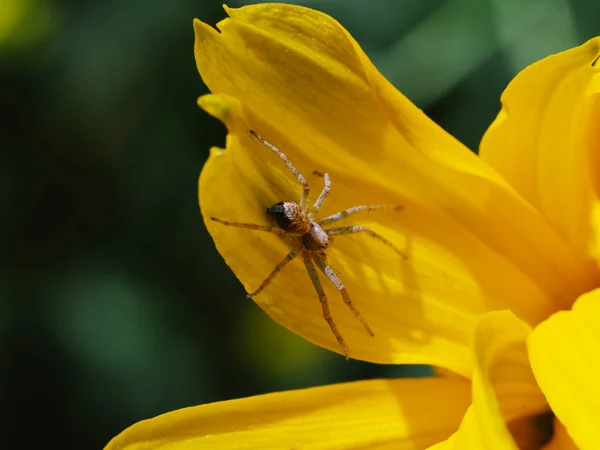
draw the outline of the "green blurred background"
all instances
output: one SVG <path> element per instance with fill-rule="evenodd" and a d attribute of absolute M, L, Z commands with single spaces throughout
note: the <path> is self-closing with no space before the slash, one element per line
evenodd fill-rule
<path fill-rule="evenodd" d="M 211 146 L 224 144 L 225 128 L 196 107 L 196 98 L 207 91 L 196 71 L 193 55 L 192 17 L 214 24 L 226 16 L 217 0 L 109 0 L 101 2 L 66 0 L 0 0 L 0 262 L 1 442 L 28 449 L 57 444 L 61 448 L 98 449 L 121 430 L 139 420 L 182 407 L 267 392 L 357 379 L 428 374 L 428 368 L 379 366 L 349 361 L 309 344 L 272 322 L 262 311 L 244 296 L 244 291 L 216 251 L 202 223 L 197 203 L 196 180 Z M 515 73 L 533 60 L 578 44 L 599 33 L 599 1 L 433 0 L 308 0 L 298 3 L 330 13 L 351 31 L 385 75 L 433 118 L 475 150 L 481 136 L 498 111 L 500 93 Z"/>

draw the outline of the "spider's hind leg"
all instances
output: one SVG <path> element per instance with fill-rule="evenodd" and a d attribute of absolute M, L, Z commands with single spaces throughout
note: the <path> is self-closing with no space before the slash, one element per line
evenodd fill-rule
<path fill-rule="evenodd" d="M 349 293 L 341 280 L 329 266 L 322 260 L 320 259 L 315 260 L 316 265 L 335 286 L 340 292 L 344 302 L 352 312 L 357 320 L 361 323 L 367 332 L 374 337 L 374 333 L 351 299 Z"/>
<path fill-rule="evenodd" d="M 346 359 L 349 359 L 349 350 L 331 315 L 327 298 L 322 285 L 319 279 L 317 271 L 309 255 L 304 255 L 304 263 L 317 294 L 321 303 L 323 315 L 330 329 L 334 335 L 338 343 L 342 349 Z"/>

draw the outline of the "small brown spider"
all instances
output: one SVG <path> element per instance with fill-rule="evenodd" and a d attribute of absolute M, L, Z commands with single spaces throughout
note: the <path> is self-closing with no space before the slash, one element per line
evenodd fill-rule
<path fill-rule="evenodd" d="M 382 209 L 402 209 L 402 206 L 377 205 L 365 206 L 356 206 L 319 220 L 316 217 L 331 188 L 331 182 L 328 174 L 313 173 L 324 178 L 324 187 L 310 211 L 307 205 L 310 188 L 305 178 L 296 169 L 284 153 L 261 137 L 255 131 L 250 130 L 251 135 L 279 156 L 302 186 L 302 194 L 299 204 L 292 201 L 281 201 L 266 209 L 266 214 L 271 217 L 275 225 L 269 226 L 246 223 L 231 222 L 212 217 L 212 220 L 224 225 L 274 233 L 292 241 L 294 248 L 274 268 L 255 291 L 247 295 L 252 298 L 264 290 L 285 265 L 301 254 L 308 273 L 321 303 L 323 315 L 348 360 L 349 350 L 331 315 L 327 298 L 315 267 L 315 264 L 340 292 L 345 303 L 370 335 L 375 335 L 351 299 L 342 281 L 326 262 L 326 249 L 330 246 L 333 236 L 362 232 L 378 240 L 392 249 L 406 259 L 406 255 L 387 239 L 364 226 L 348 226 L 324 229 L 325 226 L 330 225 L 356 213 Z"/>

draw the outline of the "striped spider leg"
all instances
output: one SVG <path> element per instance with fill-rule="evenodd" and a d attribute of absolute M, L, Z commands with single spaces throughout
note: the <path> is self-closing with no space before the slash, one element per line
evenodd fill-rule
<path fill-rule="evenodd" d="M 356 206 L 329 216 L 321 220 L 315 220 L 331 189 L 331 180 L 327 173 L 314 173 L 324 178 L 324 187 L 310 210 L 308 204 L 310 188 L 306 180 L 282 151 L 262 138 L 254 131 L 250 129 L 250 134 L 265 146 L 278 155 L 301 185 L 302 191 L 300 202 L 286 201 L 279 202 L 266 209 L 266 213 L 272 220 L 275 225 L 262 225 L 228 221 L 212 217 L 211 220 L 229 226 L 274 233 L 291 241 L 293 245 L 292 250 L 280 261 L 275 266 L 254 292 L 247 294 L 252 298 L 265 290 L 283 268 L 300 254 L 321 304 L 323 316 L 347 359 L 350 355 L 349 349 L 331 315 L 328 300 L 318 274 L 318 269 L 340 293 L 344 302 L 369 335 L 374 336 L 374 333 L 352 300 L 343 282 L 326 262 L 326 251 L 332 241 L 331 236 L 351 234 L 362 232 L 378 240 L 406 258 L 403 252 L 387 239 L 364 226 L 349 226 L 327 229 L 322 227 L 333 224 L 356 213 L 384 209 L 401 209 L 401 207 L 384 205 Z"/>

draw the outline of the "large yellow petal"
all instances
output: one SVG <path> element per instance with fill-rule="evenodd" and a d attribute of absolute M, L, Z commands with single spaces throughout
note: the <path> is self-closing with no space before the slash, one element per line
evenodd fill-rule
<path fill-rule="evenodd" d="M 533 372 L 553 411 L 573 440 L 582 449 L 597 449 L 600 444 L 598 425 L 600 421 L 600 385 L 598 381 L 600 374 L 600 288 L 584 295 L 579 298 L 571 311 L 557 313 L 535 328 L 528 340 L 529 355 Z"/>
<path fill-rule="evenodd" d="M 532 65 L 521 72 L 509 85 L 502 96 L 502 111 L 485 135 L 481 144 L 480 157 L 493 166 L 555 225 L 582 255 L 586 256 L 594 253 L 590 246 L 595 238 L 592 230 L 590 217 L 599 197 L 594 187 L 599 180 L 600 134 L 597 129 L 600 118 L 600 68 L 592 65 L 600 55 L 600 36 L 576 48 L 549 57 Z"/>
<path fill-rule="evenodd" d="M 314 167 L 371 181 L 374 186 L 387 189 L 401 196 L 414 198 L 441 213 L 448 221 L 453 220 L 485 245 L 513 263 L 560 303 L 569 305 L 584 285 L 590 285 L 590 268 L 548 227 L 537 213 L 522 202 L 493 170 L 435 124 L 382 77 L 349 34 L 331 17 L 308 8 L 279 4 L 262 4 L 227 10 L 231 17 L 218 24 L 221 33 L 198 21 L 194 22 L 196 34 L 195 55 L 200 74 L 213 93 L 236 97 L 254 116 L 252 124 L 263 136 L 284 148 L 295 161 L 300 155 Z"/>
<path fill-rule="evenodd" d="M 493 312 L 483 316 L 477 327 L 474 338 L 474 348 L 476 356 L 476 365 L 472 383 L 473 402 L 465 416 L 458 431 L 446 441 L 435 446 L 436 450 L 448 449 L 499 450 L 535 449 L 550 439 L 552 418 L 549 414 L 549 408 L 542 393 L 538 387 L 529 366 L 525 341 L 532 328 L 508 312 Z"/>
<path fill-rule="evenodd" d="M 133 425 L 111 441 L 105 450 L 143 450 L 157 449 L 180 450 L 195 448 L 227 450 L 259 449 L 263 450 L 286 449 L 320 450 L 365 449 L 420 449 L 446 438 L 456 428 L 470 401 L 469 382 L 458 379 L 423 378 L 419 379 L 375 380 L 278 393 L 188 408 L 168 413 Z"/>
<path fill-rule="evenodd" d="M 281 200 L 299 200 L 299 186 L 278 158 L 247 135 L 251 128 L 282 149 L 306 177 L 314 170 L 331 172 L 333 188 L 322 214 L 358 205 L 384 203 L 405 205 L 402 211 L 357 216 L 350 223 L 369 225 L 407 251 L 407 261 L 365 236 L 339 237 L 329 253 L 332 265 L 340 274 L 376 335 L 371 339 L 342 304 L 335 292 L 330 292 L 333 314 L 355 358 L 378 362 L 431 363 L 468 376 L 471 372 L 468 344 L 477 317 L 486 311 L 509 308 L 528 323 L 538 323 L 559 307 L 567 307 L 595 275 L 560 236 L 493 171 L 430 120 L 382 78 L 347 32 L 330 17 L 312 10 L 288 5 L 261 4 L 228 11 L 232 18 L 219 23 L 221 33 L 195 20 L 197 65 L 204 80 L 216 96 L 203 97 L 201 106 L 228 124 L 227 151 L 214 150 L 200 177 L 200 204 L 207 227 L 222 255 L 249 292 L 255 289 L 289 249 L 277 238 L 248 230 L 228 228 L 210 221 L 210 217 L 233 221 L 265 223 L 264 208 Z M 255 300 L 277 321 L 311 341 L 339 352 L 339 348 L 321 316 L 319 303 L 300 261 L 285 268 L 276 281 Z M 315 200 L 322 180 L 309 176 Z"/>

